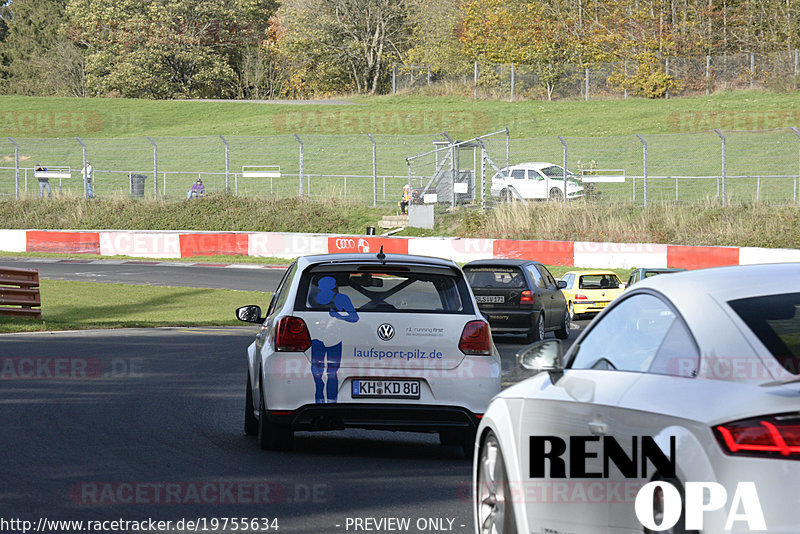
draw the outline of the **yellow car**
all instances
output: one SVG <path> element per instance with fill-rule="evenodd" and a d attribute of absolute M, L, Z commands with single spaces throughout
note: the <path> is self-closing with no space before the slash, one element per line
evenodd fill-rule
<path fill-rule="evenodd" d="M 600 312 L 614 299 L 622 293 L 625 287 L 614 271 L 604 270 L 588 270 L 586 271 L 570 271 L 563 275 L 561 280 L 566 282 L 566 288 L 561 290 L 566 300 L 570 318 L 574 318 L 579 314 Z"/>

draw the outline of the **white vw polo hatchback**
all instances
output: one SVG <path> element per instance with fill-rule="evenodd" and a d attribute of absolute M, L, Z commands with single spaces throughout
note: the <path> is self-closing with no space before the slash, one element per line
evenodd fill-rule
<path fill-rule="evenodd" d="M 262 449 L 290 449 L 294 432 L 352 428 L 438 432 L 443 444 L 461 446 L 470 456 L 476 429 L 490 399 L 500 391 L 500 361 L 488 324 L 480 313 L 462 271 L 451 261 L 418 256 L 386 254 L 333 254 L 299 257 L 287 270 L 263 316 L 260 306 L 245 306 L 237 310 L 238 319 L 262 325 L 260 331 L 247 350 L 247 378 L 245 412 L 245 433 L 258 436 Z"/>

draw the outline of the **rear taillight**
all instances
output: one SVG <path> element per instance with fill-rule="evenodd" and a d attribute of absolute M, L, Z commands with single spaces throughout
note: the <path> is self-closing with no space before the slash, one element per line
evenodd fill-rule
<path fill-rule="evenodd" d="M 718 441 L 727 454 L 791 459 L 800 459 L 800 413 L 792 413 L 767 416 L 737 421 L 716 426 L 713 429 Z"/>
<path fill-rule="evenodd" d="M 464 354 L 473 355 L 491 355 L 491 338 L 488 324 L 480 320 L 470 321 L 465 325 L 459 343 L 459 348 Z"/>
<path fill-rule="evenodd" d="M 523 304 L 523 303 L 532 304 L 534 301 L 534 296 L 530 290 L 525 290 L 521 292 L 520 297 L 520 303 Z"/>
<path fill-rule="evenodd" d="M 311 340 L 309 332 L 305 322 L 301 318 L 290 316 L 280 318 L 276 329 L 275 340 L 275 351 L 303 352 L 311 346 Z"/>
<path fill-rule="evenodd" d="M 588 300 L 588 298 L 586 295 L 580 294 L 579 293 L 575 295 L 574 299 L 577 300 Z"/>

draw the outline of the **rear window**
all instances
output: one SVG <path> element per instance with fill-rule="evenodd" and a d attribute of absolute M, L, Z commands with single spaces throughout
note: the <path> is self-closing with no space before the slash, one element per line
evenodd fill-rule
<path fill-rule="evenodd" d="M 800 374 L 800 312 L 800 293 L 781 294 L 733 300 L 728 302 L 731 307 L 747 325 L 771 353 L 784 369 L 795 375 Z"/>
<path fill-rule="evenodd" d="M 418 272 L 406 269 L 393 269 L 382 270 L 378 267 L 368 270 L 358 268 L 333 270 L 327 268 L 308 271 L 304 274 L 300 284 L 295 309 L 310 311 L 329 311 L 334 303 L 348 302 L 358 312 L 377 311 L 382 312 L 441 313 L 474 313 L 465 280 L 453 271 L 451 275 L 444 269 L 435 269 L 430 272 Z"/>
<path fill-rule="evenodd" d="M 471 267 L 464 270 L 469 285 L 474 288 L 491 288 L 512 289 L 525 288 L 526 284 L 524 276 L 519 268 L 515 267 L 485 266 L 487 267 Z"/>
<path fill-rule="evenodd" d="M 606 274 L 602 274 L 598 275 L 581 275 L 579 279 L 579 289 L 615 289 L 619 288 L 619 280 L 616 275 Z"/>

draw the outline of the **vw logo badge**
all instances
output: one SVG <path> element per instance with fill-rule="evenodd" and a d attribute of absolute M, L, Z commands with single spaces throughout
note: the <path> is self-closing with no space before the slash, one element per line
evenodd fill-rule
<path fill-rule="evenodd" d="M 395 330 L 393 326 L 387 323 L 379 325 L 377 332 L 379 338 L 384 341 L 388 341 L 392 339 L 395 333 Z"/>

